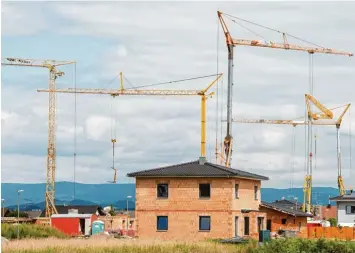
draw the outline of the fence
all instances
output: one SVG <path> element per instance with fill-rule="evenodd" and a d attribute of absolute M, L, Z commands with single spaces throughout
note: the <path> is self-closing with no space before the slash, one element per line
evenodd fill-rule
<path fill-rule="evenodd" d="M 308 227 L 308 238 L 334 238 L 342 240 L 354 240 L 355 238 L 355 228 L 349 227 L 344 227 L 340 228 L 336 227 Z"/>

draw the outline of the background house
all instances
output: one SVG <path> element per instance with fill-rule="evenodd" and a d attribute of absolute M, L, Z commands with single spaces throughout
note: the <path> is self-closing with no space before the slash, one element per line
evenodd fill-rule
<path fill-rule="evenodd" d="M 201 160 L 127 174 L 136 178 L 136 207 L 137 237 L 142 238 L 179 239 L 186 240 L 198 240 L 208 238 L 229 238 L 237 235 L 258 238 L 258 230 L 266 228 L 266 214 L 259 211 L 261 180 L 268 180 L 266 177 L 206 162 L 204 158 L 199 158 Z"/>
<path fill-rule="evenodd" d="M 337 209 L 337 224 L 341 226 L 355 227 L 355 194 L 353 191 L 351 194 L 347 194 L 340 196 L 330 198 L 330 200 L 336 201 Z"/>
<path fill-rule="evenodd" d="M 72 210 L 77 210 L 75 211 L 79 214 L 89 214 L 102 215 L 106 215 L 103 211 L 103 209 L 98 205 L 57 205 L 55 206 L 58 213 L 59 214 L 67 214 Z M 40 217 L 45 217 L 45 211 L 42 211 Z"/>
<path fill-rule="evenodd" d="M 280 230 L 289 230 L 296 231 L 296 234 L 298 237 L 307 238 L 308 235 L 307 230 L 307 218 L 314 216 L 304 212 L 297 209 L 292 205 L 284 205 L 282 201 L 281 203 L 277 201 L 276 202 L 270 203 L 265 202 L 261 202 L 260 206 L 260 210 L 266 213 L 266 217 L 267 221 L 266 229 L 271 231 L 274 236 Z"/>

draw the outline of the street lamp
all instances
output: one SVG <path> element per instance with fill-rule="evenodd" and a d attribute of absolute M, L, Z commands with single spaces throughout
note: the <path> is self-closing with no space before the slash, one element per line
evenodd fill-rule
<path fill-rule="evenodd" d="M 5 199 L 1 199 L 2 203 L 2 217 L 5 217 L 4 206 Z"/>
<path fill-rule="evenodd" d="M 18 195 L 18 219 L 17 234 L 17 239 L 19 239 L 19 225 L 20 227 L 19 219 L 20 207 L 19 209 L 20 205 L 20 193 L 24 191 L 25 190 L 19 190 L 17 191 Z"/>
<path fill-rule="evenodd" d="M 127 228 L 127 236 L 128 234 L 128 227 L 129 219 L 128 206 L 128 201 L 131 197 L 132 199 L 132 196 L 127 196 L 127 226 L 126 224 Z"/>

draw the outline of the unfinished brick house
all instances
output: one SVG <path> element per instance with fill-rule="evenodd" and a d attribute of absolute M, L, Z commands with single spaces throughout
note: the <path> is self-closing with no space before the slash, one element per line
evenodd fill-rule
<path fill-rule="evenodd" d="M 266 213 L 266 217 L 267 221 L 266 229 L 271 231 L 271 234 L 275 236 L 279 230 L 287 230 L 296 231 L 296 237 L 306 238 L 308 237 L 307 222 L 307 218 L 314 216 L 304 212 L 300 210 L 298 206 L 284 205 L 277 201 L 272 203 L 263 202 L 263 200 L 260 205 L 260 210 Z"/>
<path fill-rule="evenodd" d="M 265 229 L 266 223 L 266 214 L 259 211 L 261 180 L 269 180 L 266 177 L 206 162 L 205 158 L 196 161 L 132 173 L 127 176 L 136 178 L 136 215 L 137 237 L 142 238 L 157 238 L 165 240 L 199 240 L 207 238 L 230 238 L 236 236 L 258 238 L 258 230 Z"/>

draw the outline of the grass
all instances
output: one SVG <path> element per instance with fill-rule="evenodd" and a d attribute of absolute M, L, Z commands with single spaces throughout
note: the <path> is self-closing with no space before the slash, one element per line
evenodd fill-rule
<path fill-rule="evenodd" d="M 97 236 L 87 239 L 60 239 L 56 238 L 38 239 L 26 239 L 18 241 L 11 241 L 6 245 L 2 247 L 2 252 L 15 253 L 13 252 L 26 253 L 64 253 L 68 252 L 75 253 L 111 253 L 115 252 L 126 253 L 245 253 L 250 252 L 249 249 L 254 248 L 254 245 L 235 245 L 221 244 L 214 242 L 196 242 L 198 243 L 188 242 L 161 241 L 132 239 L 118 239 L 102 236 Z"/>
<path fill-rule="evenodd" d="M 19 235 L 20 239 L 27 238 L 46 238 L 51 237 L 62 238 L 66 238 L 65 234 L 55 229 L 48 226 L 44 226 L 31 224 L 20 224 L 19 227 Z M 2 236 L 8 239 L 17 239 L 17 231 L 18 225 L 8 224 L 1 224 L 1 232 Z"/>
<path fill-rule="evenodd" d="M 2 252 L 12 253 L 16 252 L 23 253 L 64 253 L 68 252 L 75 253 L 112 253 L 116 252 L 125 253 L 351 253 L 355 252 L 355 242 L 350 242 L 320 239 L 321 240 L 293 239 L 283 239 L 273 240 L 259 247 L 255 241 L 253 241 L 243 244 L 221 244 L 215 241 L 211 240 L 200 242 L 163 241 L 155 240 L 127 239 L 116 239 L 111 237 L 101 236 L 94 236 L 87 239 L 63 239 L 55 238 L 33 239 L 13 240 L 2 246 Z"/>
<path fill-rule="evenodd" d="M 259 247 L 252 250 L 252 253 L 355 253 L 355 241 L 350 242 L 350 241 L 327 240 L 325 239 L 312 240 L 302 239 L 289 239 L 285 240 L 281 239 L 282 240 L 273 240 L 269 243 L 266 243 L 263 247 Z"/>

